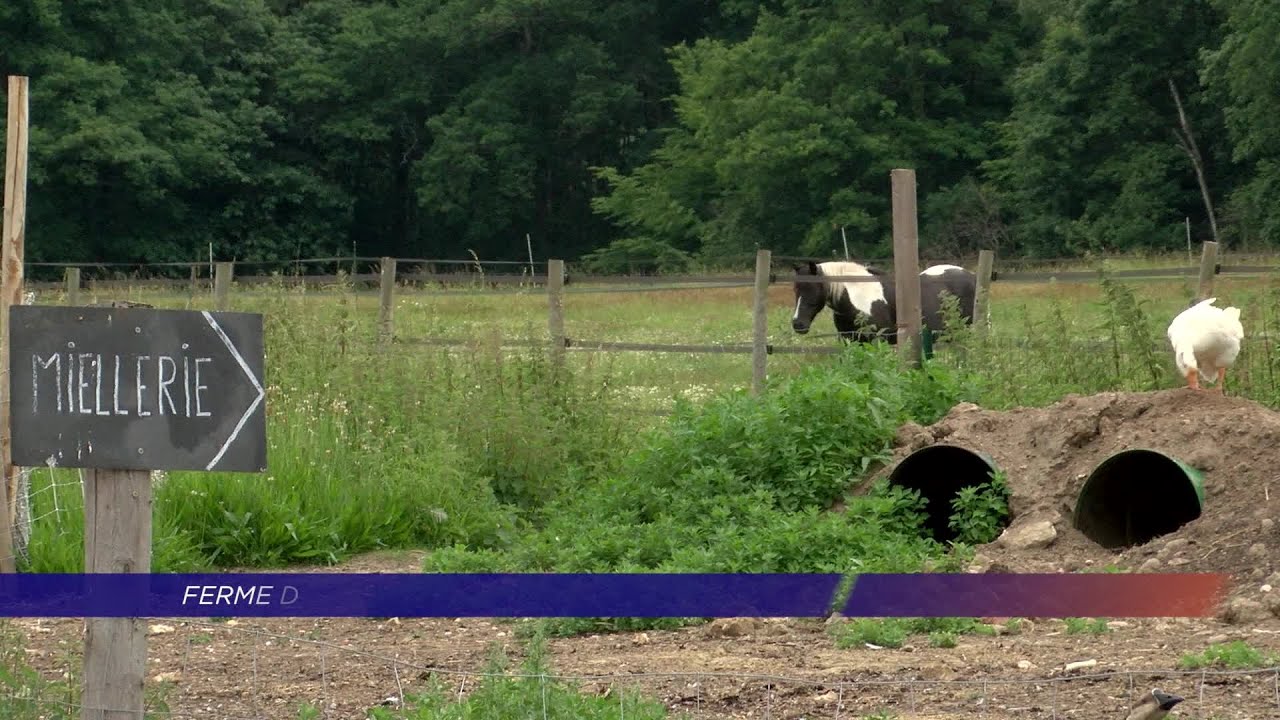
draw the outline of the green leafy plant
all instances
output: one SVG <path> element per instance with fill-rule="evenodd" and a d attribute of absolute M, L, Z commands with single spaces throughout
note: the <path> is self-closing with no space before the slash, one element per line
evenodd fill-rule
<path fill-rule="evenodd" d="M 1198 669 L 1212 667 L 1231 669 L 1247 669 L 1268 667 L 1280 665 L 1280 654 L 1259 649 L 1241 640 L 1236 640 L 1228 642 L 1210 645 L 1201 653 L 1183 655 L 1179 660 L 1178 666 L 1183 669 Z"/>
<path fill-rule="evenodd" d="M 955 647 L 961 635 L 995 635 L 996 629 L 973 618 L 922 618 L 855 619 L 838 625 L 832 630 L 837 647 L 844 648 L 860 647 L 867 644 L 890 648 L 900 648 L 908 638 L 914 635 L 925 635 L 931 646 L 942 648 Z"/>
<path fill-rule="evenodd" d="M 687 713 L 672 716 L 661 701 L 644 697 L 631 690 L 611 691 L 605 695 L 585 691 L 575 683 L 557 677 L 548 664 L 543 636 L 534 634 L 530 639 L 521 667 L 515 672 L 508 671 L 508 661 L 497 646 L 492 647 L 483 675 L 476 686 L 464 696 L 459 695 L 448 680 L 434 673 L 428 676 L 424 687 L 405 694 L 404 702 L 399 708 L 377 707 L 369 710 L 369 720 L 455 720 L 459 718 L 522 718 L 526 717 L 577 718 L 584 720 L 620 720 L 624 718 L 642 720 L 665 720 L 672 717 L 688 718 Z M 299 717 L 313 717 L 314 706 L 303 706 Z"/>
<path fill-rule="evenodd" d="M 1064 622 L 1067 634 L 1105 634 L 1111 632 L 1108 622 L 1106 618 L 1065 618 Z"/>
<path fill-rule="evenodd" d="M 948 525 L 957 535 L 957 541 L 970 545 L 979 545 L 994 541 L 1006 526 L 1009 515 L 1008 504 L 1010 495 L 1005 474 L 1002 470 L 990 473 L 991 481 L 986 484 L 961 488 L 952 502 L 953 511 Z"/>

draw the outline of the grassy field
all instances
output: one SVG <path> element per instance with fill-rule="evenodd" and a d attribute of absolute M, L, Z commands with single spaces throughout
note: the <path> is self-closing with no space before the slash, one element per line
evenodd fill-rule
<path fill-rule="evenodd" d="M 894 432 L 904 421 L 932 422 L 962 399 L 995 408 L 1051 403 L 1067 393 L 1151 389 L 1178 385 L 1163 328 L 1194 294 L 1189 280 L 1092 280 L 1086 282 L 994 283 L 990 338 L 957 329 L 923 371 L 906 371 L 888 347 L 852 346 L 841 355 L 771 355 L 767 393 L 750 397 L 750 355 L 570 352 L 564 369 L 549 366 L 544 349 L 501 350 L 501 341 L 545 339 L 547 299 L 541 289 L 496 293 L 401 290 L 395 306 L 396 344 L 377 344 L 377 292 L 340 287 L 304 291 L 275 286 L 233 291 L 231 309 L 265 314 L 270 471 L 263 476 L 172 472 L 156 487 L 153 570 L 162 572 L 278 567 L 298 563 L 337 563 L 355 553 L 382 548 L 428 548 L 424 571 L 876 572 L 956 569 L 968 561 L 972 546 L 993 540 L 1007 510 L 981 493 L 963 494 L 952 518 L 961 540 L 946 546 L 924 537 L 918 497 L 884 487 L 847 499 L 847 487 L 887 455 Z M 567 334 L 574 339 L 663 343 L 744 343 L 750 341 L 751 288 L 579 293 L 575 285 L 564 301 Z M 77 573 L 83 569 L 83 508 L 75 472 L 40 468 L 33 474 L 31 552 L 24 571 Z M 1276 335 L 1280 311 L 1280 275 L 1259 277 L 1219 276 L 1218 303 L 1241 306 L 1247 335 Z M 1253 336 L 1228 381 L 1228 391 L 1280 407 L 1274 342 Z M 846 628 L 837 643 L 898 643 L 908 633 L 927 633 L 932 646 L 947 647 L 977 624 L 943 619 L 930 624 L 861 621 Z M 790 329 L 791 288 L 771 287 L 769 330 L 774 345 L 835 346 L 829 312 L 817 319 L 813 336 L 796 336 Z M 527 623 L 522 635 L 560 634 L 675 626 L 697 620 L 613 618 Z M 478 710 L 547 701 L 547 689 L 516 678 L 498 678 L 466 703 Z M 128 299 L 171 308 L 208 308 L 212 298 L 162 293 L 141 285 L 126 293 L 84 297 L 85 301 Z M 612 709 L 556 685 L 550 699 L 583 717 L 609 717 Z M 449 717 L 449 699 L 429 688 L 409 714 L 385 712 L 384 717 Z M 1186 265 L 1177 259 L 1114 261 L 1108 269 Z M 469 338 L 471 345 L 451 348 L 413 345 L 419 337 Z M 666 717 L 662 706 L 637 698 L 627 717 Z M 61 295 L 51 292 L 37 302 L 58 305 Z M 13 677 L 30 672 L 7 660 Z M 843 499 L 845 512 L 826 512 Z"/>
<path fill-rule="evenodd" d="M 570 352 L 563 371 L 549 366 L 542 349 L 499 350 L 502 339 L 544 339 L 547 301 L 540 288 L 494 293 L 402 290 L 395 300 L 396 337 L 405 340 L 428 336 L 472 339 L 472 345 L 453 348 L 376 343 L 377 292 L 340 287 L 304 291 L 271 285 L 232 292 L 232 309 L 264 313 L 266 319 L 270 472 L 264 476 L 172 472 L 157 489 L 154 569 L 161 571 L 337 562 L 353 553 L 385 547 L 437 548 L 426 569 L 610 570 L 671 568 L 799 571 L 959 561 L 964 549 L 931 547 L 914 533 L 909 499 L 875 494 L 840 517 L 822 514 L 862 470 L 884 456 L 896 425 L 909 419 L 928 423 L 961 399 L 992 407 L 1046 404 L 1072 392 L 1169 387 L 1178 384 L 1163 329 L 1193 294 L 1189 280 L 1126 280 L 993 284 L 991 337 L 982 341 L 966 329 L 954 334 L 925 372 L 904 372 L 886 348 L 854 347 L 842 356 L 771 355 L 766 397 L 750 398 L 750 355 Z M 597 293 L 574 285 L 564 302 L 567 334 L 576 339 L 668 343 L 742 343 L 750 341 L 750 287 Z M 39 469 L 34 473 L 30 571 L 78 571 L 82 568 L 82 511 L 75 473 Z M 1248 334 L 1273 333 L 1280 314 L 1276 277 L 1223 276 L 1216 281 L 1220 302 L 1241 305 Z M 1255 338 L 1228 379 L 1228 390 L 1274 405 L 1280 400 L 1273 343 Z M 834 337 L 796 336 L 790 329 L 791 288 L 783 283 L 770 288 L 769 332 L 775 345 L 835 346 Z M 126 293 L 84 299 L 132 299 L 164 307 L 209 307 L 211 299 L 159 293 L 141 285 Z M 816 533 L 842 534 L 842 554 L 812 555 Z M 897 530 L 873 538 L 860 533 L 849 518 L 860 516 L 871 524 Z M 1176 259 L 1111 262 L 1108 269 L 1187 264 Z M 815 323 L 815 334 L 831 331 L 826 312 Z M 37 302 L 61 303 L 55 292 Z"/>

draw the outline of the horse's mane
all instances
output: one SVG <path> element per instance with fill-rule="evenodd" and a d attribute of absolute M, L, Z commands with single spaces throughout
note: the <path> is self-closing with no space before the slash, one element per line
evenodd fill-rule
<path fill-rule="evenodd" d="M 883 270 L 867 265 L 852 261 L 829 261 L 818 264 L 820 274 L 827 275 L 859 275 L 866 273 L 879 276 L 886 274 Z"/>
<path fill-rule="evenodd" d="M 819 275 L 842 276 L 856 276 L 866 274 L 879 277 L 885 276 L 886 272 L 882 269 L 852 261 L 829 261 L 817 264 Z M 840 293 L 848 290 L 844 282 L 823 282 L 825 293 L 833 300 L 837 299 Z"/>
<path fill-rule="evenodd" d="M 819 274 L 839 276 L 850 275 L 861 275 L 866 274 L 878 277 L 888 277 L 888 272 L 884 269 L 877 266 L 867 265 L 852 261 L 829 261 L 820 264 Z M 822 269 L 822 265 L 827 266 Z"/>

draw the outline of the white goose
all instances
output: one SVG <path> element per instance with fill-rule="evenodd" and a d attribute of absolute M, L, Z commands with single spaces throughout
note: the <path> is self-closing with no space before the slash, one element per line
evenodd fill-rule
<path fill-rule="evenodd" d="M 1240 310 L 1234 307 L 1220 308 L 1214 307 L 1215 298 L 1209 298 L 1195 303 L 1175 317 L 1166 332 L 1175 354 L 1175 361 L 1181 375 L 1185 377 L 1189 388 L 1200 389 L 1200 379 L 1206 382 L 1215 382 L 1214 390 L 1221 394 L 1227 368 L 1231 367 L 1238 356 L 1244 332 L 1240 320 Z"/>

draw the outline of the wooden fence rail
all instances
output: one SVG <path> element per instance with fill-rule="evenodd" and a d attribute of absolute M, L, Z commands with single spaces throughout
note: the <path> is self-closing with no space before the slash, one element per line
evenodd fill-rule
<path fill-rule="evenodd" d="M 698 289 L 695 287 L 753 287 L 758 279 L 755 274 L 709 274 L 613 275 L 564 273 L 562 277 L 566 292 L 627 292 L 648 291 L 659 286 L 671 289 Z M 27 290 L 79 290 L 100 291 L 136 288 L 188 288 L 194 291 L 208 291 L 217 280 L 198 273 L 201 266 L 193 266 L 191 277 L 127 277 L 83 279 L 82 267 L 68 265 L 63 281 L 24 281 Z M 396 285 L 407 287 L 437 285 L 443 288 L 511 285 L 545 287 L 549 276 L 544 274 L 396 271 Z M 217 263 L 228 268 L 235 285 L 246 287 L 272 286 L 322 288 L 344 285 L 381 287 L 385 271 L 363 273 L 288 275 L 235 274 L 235 268 L 242 263 Z M 1222 275 L 1256 276 L 1280 272 L 1280 265 L 1224 265 L 1215 261 L 1197 266 L 1112 270 L 1107 273 L 1112 278 L 1134 280 L 1205 279 Z M 1093 281 L 1099 274 L 1091 270 L 1038 271 L 1003 271 L 991 268 L 991 282 L 1025 283 Z M 767 276 L 769 285 L 828 281 L 869 282 L 875 280 L 864 276 L 798 276 L 793 272 L 780 273 L 771 269 Z M 405 259 L 385 257 L 379 261 L 404 266 Z M 982 259 L 990 251 L 981 251 L 978 272 L 983 272 Z M 895 268 L 877 265 L 888 273 Z"/>
<path fill-rule="evenodd" d="M 567 352 L 642 352 L 752 355 L 752 393 L 762 392 L 767 374 L 768 355 L 832 355 L 842 353 L 840 345 L 824 346 L 775 345 L 768 340 L 768 290 L 778 283 L 837 281 L 880 281 L 862 276 L 815 277 L 776 272 L 770 250 L 759 250 L 754 275 L 607 276 L 567 274 L 563 260 L 547 260 L 545 274 L 398 271 L 404 261 L 390 257 L 379 258 L 377 273 L 298 276 L 235 276 L 235 263 L 214 263 L 214 278 L 175 279 L 139 280 L 89 280 L 90 293 L 139 286 L 181 287 L 189 284 L 192 294 L 212 290 L 215 309 L 229 308 L 232 286 L 257 287 L 278 284 L 288 287 L 369 286 L 378 296 L 377 328 L 380 345 L 460 347 L 476 344 L 473 340 L 439 337 L 406 337 L 395 333 L 394 308 L 398 289 L 436 283 L 446 287 L 484 286 L 476 294 L 508 294 L 495 286 L 520 283 L 541 287 L 547 298 L 547 337 L 543 340 L 510 340 L 499 343 L 506 348 L 546 348 L 553 363 L 562 364 Z M 579 293 L 608 292 L 641 292 L 753 287 L 751 304 L 752 330 L 750 342 L 674 344 L 591 339 L 569 336 L 565 329 L 564 295 Z M 1210 297 L 1216 276 L 1253 276 L 1280 272 L 1280 266 L 1252 265 L 1224 266 L 1218 262 L 1217 244 L 1205 242 L 1200 266 L 1109 271 L 1109 277 L 1129 279 L 1196 279 L 1196 297 Z M 999 272 L 994 252 L 983 250 L 978 257 L 978 286 L 973 309 L 977 333 L 984 338 L 989 332 L 990 287 L 996 282 L 1079 282 L 1099 278 L 1095 271 L 1029 272 Z M 910 176 L 898 180 L 902 206 L 895 222 L 904 224 L 892 268 L 899 279 L 920 276 L 913 230 L 910 223 L 913 188 Z M 64 283 L 26 283 L 29 289 L 63 289 L 68 303 L 78 303 L 82 292 L 80 267 L 66 267 Z M 912 303 L 912 289 L 896 282 L 899 307 L 914 305 L 905 315 L 919 315 L 918 286 Z M 902 325 L 883 334 L 920 335 L 921 323 L 904 316 Z M 914 365 L 925 341 L 901 347 L 906 363 Z M 458 289 L 436 292 L 415 290 L 415 296 L 473 294 Z M 1019 346 L 1020 339 L 999 338 L 994 341 Z M 819 333 L 816 338 L 837 337 L 838 333 Z M 1267 340 L 1264 336 L 1252 335 L 1250 341 Z M 1091 346 L 1105 346 L 1100 340 Z"/>

